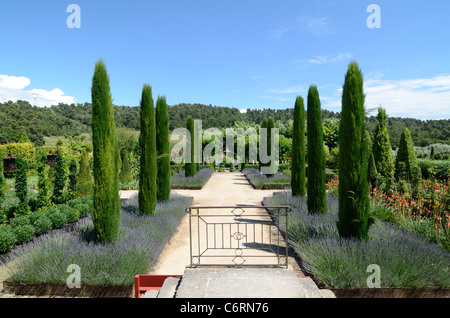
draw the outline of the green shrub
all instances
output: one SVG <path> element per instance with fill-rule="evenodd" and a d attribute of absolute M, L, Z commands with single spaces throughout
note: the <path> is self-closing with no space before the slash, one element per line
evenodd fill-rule
<path fill-rule="evenodd" d="M 46 211 L 47 215 L 50 220 L 52 223 L 52 228 L 60 228 L 64 227 L 67 223 L 67 216 L 63 213 L 57 208 L 51 208 L 47 210 Z"/>
<path fill-rule="evenodd" d="M 119 181 L 120 183 L 124 183 L 128 182 L 133 181 L 133 177 L 130 164 L 129 161 L 129 156 L 128 152 L 125 151 L 124 150 L 122 163 L 119 175 Z"/>
<path fill-rule="evenodd" d="M 59 206 L 58 207 L 59 211 L 64 214 L 65 214 L 68 223 L 76 222 L 79 218 L 79 214 L 78 210 L 66 204 L 64 204 Z"/>
<path fill-rule="evenodd" d="M 83 148 L 80 161 L 80 165 L 79 172 L 77 178 L 76 193 L 76 197 L 78 198 L 90 195 L 93 191 L 93 182 L 90 168 L 89 164 L 89 160 L 87 152 L 85 148 Z"/>
<path fill-rule="evenodd" d="M 87 216 L 90 212 L 90 206 L 88 204 L 84 203 L 79 203 L 81 204 L 76 205 L 75 209 L 78 211 L 80 219 L 81 218 Z"/>
<path fill-rule="evenodd" d="M 12 228 L 8 225 L 4 226 L 0 226 L 0 253 L 5 253 L 11 250 L 17 240 L 14 232 Z"/>
<path fill-rule="evenodd" d="M 35 229 L 35 231 L 37 235 L 41 234 L 46 233 L 52 229 L 52 222 L 46 215 L 42 213 L 35 219 L 33 223 L 32 223 Z"/>
<path fill-rule="evenodd" d="M 14 233 L 16 237 L 17 243 L 23 243 L 27 242 L 33 238 L 35 234 L 35 230 L 33 226 L 31 224 L 27 224 L 25 225 L 20 225 L 13 228 Z"/>
<path fill-rule="evenodd" d="M 12 228 L 19 227 L 17 226 L 29 225 L 31 224 L 30 219 L 28 216 L 22 215 L 16 215 L 14 218 L 10 219 L 9 223 Z"/>

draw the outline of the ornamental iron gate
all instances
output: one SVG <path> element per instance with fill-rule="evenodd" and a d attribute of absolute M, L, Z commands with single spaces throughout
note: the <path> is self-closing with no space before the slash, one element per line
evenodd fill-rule
<path fill-rule="evenodd" d="M 288 249 L 287 240 L 288 215 L 291 210 L 289 206 L 195 206 L 187 208 L 186 211 L 189 215 L 190 247 L 190 259 L 191 267 L 206 266 L 230 266 L 234 267 L 249 266 L 283 266 L 288 267 Z M 285 235 L 280 232 L 282 224 Z M 272 218 L 266 211 L 271 210 Z M 280 226 L 280 231 L 277 226 Z"/>

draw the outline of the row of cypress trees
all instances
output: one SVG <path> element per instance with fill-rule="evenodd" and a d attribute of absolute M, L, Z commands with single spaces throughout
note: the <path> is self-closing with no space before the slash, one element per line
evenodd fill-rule
<path fill-rule="evenodd" d="M 109 78 L 103 59 L 96 62 L 92 84 L 92 125 L 94 182 L 92 219 L 94 224 L 94 236 L 97 241 L 103 243 L 114 243 L 118 237 L 120 221 L 119 174 L 119 153 L 115 131 L 114 112 L 110 90 Z M 169 135 L 168 112 L 165 97 L 159 96 L 155 108 L 150 85 L 144 83 L 140 104 L 140 130 L 139 143 L 141 151 L 140 160 L 139 191 L 139 211 L 144 214 L 154 215 L 157 199 L 166 201 L 170 199 L 170 176 Z"/>
<path fill-rule="evenodd" d="M 326 211 L 325 162 L 325 157 L 323 145 L 323 129 L 321 117 L 321 105 L 317 86 L 311 85 L 308 91 L 306 118 L 305 124 L 305 114 L 304 101 L 301 96 L 297 96 L 294 108 L 292 153 L 291 180 L 292 195 L 297 196 L 304 196 L 307 192 L 307 204 L 309 213 L 320 213 Z M 307 133 L 308 138 L 305 148 L 305 133 Z M 307 174 L 305 166 L 306 161 L 308 165 Z M 307 159 L 305 154 L 307 148 Z"/>
<path fill-rule="evenodd" d="M 369 168 L 369 159 L 373 159 L 371 148 L 370 138 L 365 126 L 365 96 L 363 90 L 363 78 L 357 62 L 350 62 L 343 87 L 341 120 L 339 130 L 339 219 L 337 223 L 338 231 L 341 237 L 351 237 L 361 239 L 366 239 L 371 221 L 369 217 L 369 188 L 368 184 Z M 317 86 L 311 85 L 308 92 L 306 115 L 307 119 L 306 132 L 308 137 L 307 142 L 307 185 L 305 181 L 305 116 L 304 103 L 301 96 L 297 97 L 294 109 L 292 164 L 292 175 L 291 182 L 293 196 L 303 196 L 307 191 L 307 204 L 309 213 L 320 213 L 326 211 L 325 162 L 323 144 L 323 130 L 321 118 L 321 107 Z"/>

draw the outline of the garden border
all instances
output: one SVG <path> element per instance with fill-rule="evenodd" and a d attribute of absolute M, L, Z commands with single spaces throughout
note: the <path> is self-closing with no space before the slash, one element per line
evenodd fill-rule
<path fill-rule="evenodd" d="M 66 284 L 46 283 L 29 283 L 5 281 L 4 280 L 3 285 L 4 292 L 21 296 L 59 297 L 58 296 L 67 298 L 68 297 L 97 298 L 133 298 L 134 285 L 93 285 L 81 284 L 79 288 L 69 288 Z"/>
<path fill-rule="evenodd" d="M 256 186 L 250 179 L 247 175 L 243 173 L 243 174 L 252 187 L 257 190 L 286 190 L 290 189 L 290 184 L 280 184 L 282 183 L 274 184 L 267 184 L 260 186 Z"/>
<path fill-rule="evenodd" d="M 394 287 L 372 288 L 330 288 L 313 274 L 308 270 L 306 261 L 301 256 L 301 254 L 298 249 L 288 244 L 289 248 L 289 255 L 293 256 L 297 262 L 301 270 L 315 282 L 319 289 L 326 289 L 330 290 L 335 294 L 336 298 L 450 298 L 450 286 L 429 286 L 407 287 Z M 268 213 L 272 218 L 272 212 L 269 208 Z M 277 224 L 279 232 L 283 232 Z M 265 205 L 263 201 L 261 205 Z"/>

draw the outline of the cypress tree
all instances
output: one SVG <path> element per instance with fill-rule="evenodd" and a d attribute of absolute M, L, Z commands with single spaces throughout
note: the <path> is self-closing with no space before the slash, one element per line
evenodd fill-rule
<path fill-rule="evenodd" d="M 154 215 L 157 199 L 156 195 L 157 162 L 156 139 L 155 112 L 151 86 L 146 83 L 143 87 L 140 108 L 140 132 L 139 141 L 141 153 L 140 158 L 139 192 L 139 209 L 141 213 L 149 215 Z"/>
<path fill-rule="evenodd" d="M 119 193 L 118 166 L 119 154 L 115 131 L 114 110 L 111 97 L 109 79 L 105 65 L 101 59 L 96 63 L 93 77 L 91 94 L 92 96 L 92 131 L 93 153 L 93 165 L 94 179 L 92 219 L 94 226 L 94 237 L 97 242 L 104 243 L 112 243 L 116 241 L 119 233 L 120 217 L 120 202 Z"/>
<path fill-rule="evenodd" d="M 339 217 L 337 225 L 340 236 L 346 238 L 353 237 L 359 239 L 363 239 L 367 238 L 369 225 L 369 191 L 367 179 L 368 143 L 365 137 L 365 110 L 364 108 L 365 96 L 363 92 L 363 78 L 357 62 L 351 62 L 348 67 L 348 71 L 345 78 L 342 97 L 342 109 L 339 133 Z"/>
<path fill-rule="evenodd" d="M 93 185 L 91 171 L 89 164 L 88 154 L 85 148 L 83 148 L 81 153 L 79 173 L 78 172 L 76 191 L 76 197 L 78 198 L 90 195 L 93 191 Z"/>
<path fill-rule="evenodd" d="M 18 215 L 27 215 L 30 211 L 28 204 L 28 194 L 27 177 L 28 165 L 24 159 L 24 154 L 20 154 L 16 160 L 15 184 L 15 189 L 16 195 L 19 200 L 19 202 L 16 213 Z"/>
<path fill-rule="evenodd" d="M 306 192 L 306 181 L 305 158 L 305 115 L 304 102 L 302 96 L 297 96 L 294 108 L 293 121 L 292 151 L 291 172 L 291 187 L 293 196 L 303 196 Z"/>
<path fill-rule="evenodd" d="M 378 123 L 375 129 L 375 133 L 374 140 L 372 145 L 374 158 L 377 170 L 383 179 L 385 186 L 385 190 L 389 189 L 392 185 L 394 177 L 394 164 L 391 152 L 391 145 L 389 140 L 389 136 L 387 128 L 388 124 L 388 118 L 386 112 L 383 108 L 379 107 L 378 110 L 377 119 Z"/>
<path fill-rule="evenodd" d="M 66 162 L 65 157 L 63 153 L 60 148 L 58 148 L 57 155 L 55 160 L 54 183 L 52 201 L 56 204 L 61 204 L 65 202 L 67 198 L 65 194 L 65 189 L 68 177 L 66 171 Z"/>
<path fill-rule="evenodd" d="M 5 189 L 4 189 L 6 182 L 5 183 L 4 171 L 3 160 L 0 160 L 0 203 L 3 200 L 5 192 Z"/>
<path fill-rule="evenodd" d="M 368 162 L 368 179 L 369 183 L 372 188 L 375 188 L 377 184 L 377 177 L 378 173 L 377 171 L 375 162 L 372 148 L 372 144 L 369 132 L 366 130 L 365 134 L 366 134 L 365 138 L 366 138 L 368 145 L 369 149 Z"/>
<path fill-rule="evenodd" d="M 405 127 L 402 132 L 400 140 L 399 147 L 396 158 L 395 163 L 395 176 L 397 180 L 401 178 L 400 169 L 401 162 L 403 162 L 405 169 L 404 173 L 405 173 L 406 180 L 410 180 L 414 178 L 415 171 L 417 171 L 416 166 L 418 166 L 413 144 L 410 133 L 409 129 Z"/>
<path fill-rule="evenodd" d="M 276 151 L 274 147 L 273 149 L 274 138 L 273 134 L 272 129 L 275 128 L 275 124 L 273 118 L 269 116 L 267 119 L 267 153 L 269 157 L 272 157 L 272 150 Z M 272 177 L 275 175 L 273 174 L 267 174 L 267 177 Z M 267 165 L 265 166 L 270 166 L 271 163 L 269 162 L 265 164 Z"/>
<path fill-rule="evenodd" d="M 190 134 L 190 149 L 191 153 L 190 158 L 190 162 L 185 162 L 185 176 L 187 177 L 191 177 L 195 175 L 196 173 L 197 166 L 194 159 L 195 158 L 194 149 L 194 143 L 195 145 L 194 138 L 194 119 L 190 116 L 188 116 L 187 123 L 187 127 L 186 127 Z"/>
<path fill-rule="evenodd" d="M 163 201 L 167 201 L 170 199 L 171 181 L 170 158 L 169 129 L 169 122 L 167 105 L 165 97 L 158 97 L 156 107 L 156 143 L 158 159 L 158 167 L 157 180 L 158 184 L 157 189 L 157 199 Z"/>
<path fill-rule="evenodd" d="M 78 173 L 77 164 L 75 160 L 71 160 L 69 164 L 69 189 L 68 187 L 69 195 L 69 199 L 74 199 L 76 196 L 76 190 Z"/>
<path fill-rule="evenodd" d="M 133 177 L 129 160 L 129 155 L 127 151 L 125 149 L 123 152 L 123 158 L 119 175 L 119 181 L 123 183 L 132 181 L 133 179 Z"/>
<path fill-rule="evenodd" d="M 307 146 L 308 165 L 307 184 L 307 200 L 308 210 L 310 213 L 325 212 L 327 208 L 326 205 L 326 194 L 325 161 L 323 135 L 323 129 L 321 115 L 321 107 L 318 90 L 316 86 L 310 86 L 308 94 L 307 109 L 307 133 L 308 137 Z"/>
<path fill-rule="evenodd" d="M 267 131 L 268 125 L 268 119 L 266 118 L 264 118 L 261 123 L 260 127 L 260 131 L 262 129 L 266 129 Z M 261 172 L 261 168 L 267 165 L 266 163 L 262 163 L 260 159 L 259 164 L 259 168 Z M 259 151 L 261 151 L 261 132 L 259 135 Z M 269 137 L 269 132 L 267 132 L 267 143 L 268 145 Z M 267 155 L 269 155 L 269 149 L 267 152 Z M 261 160 L 261 155 L 260 158 Z"/>

